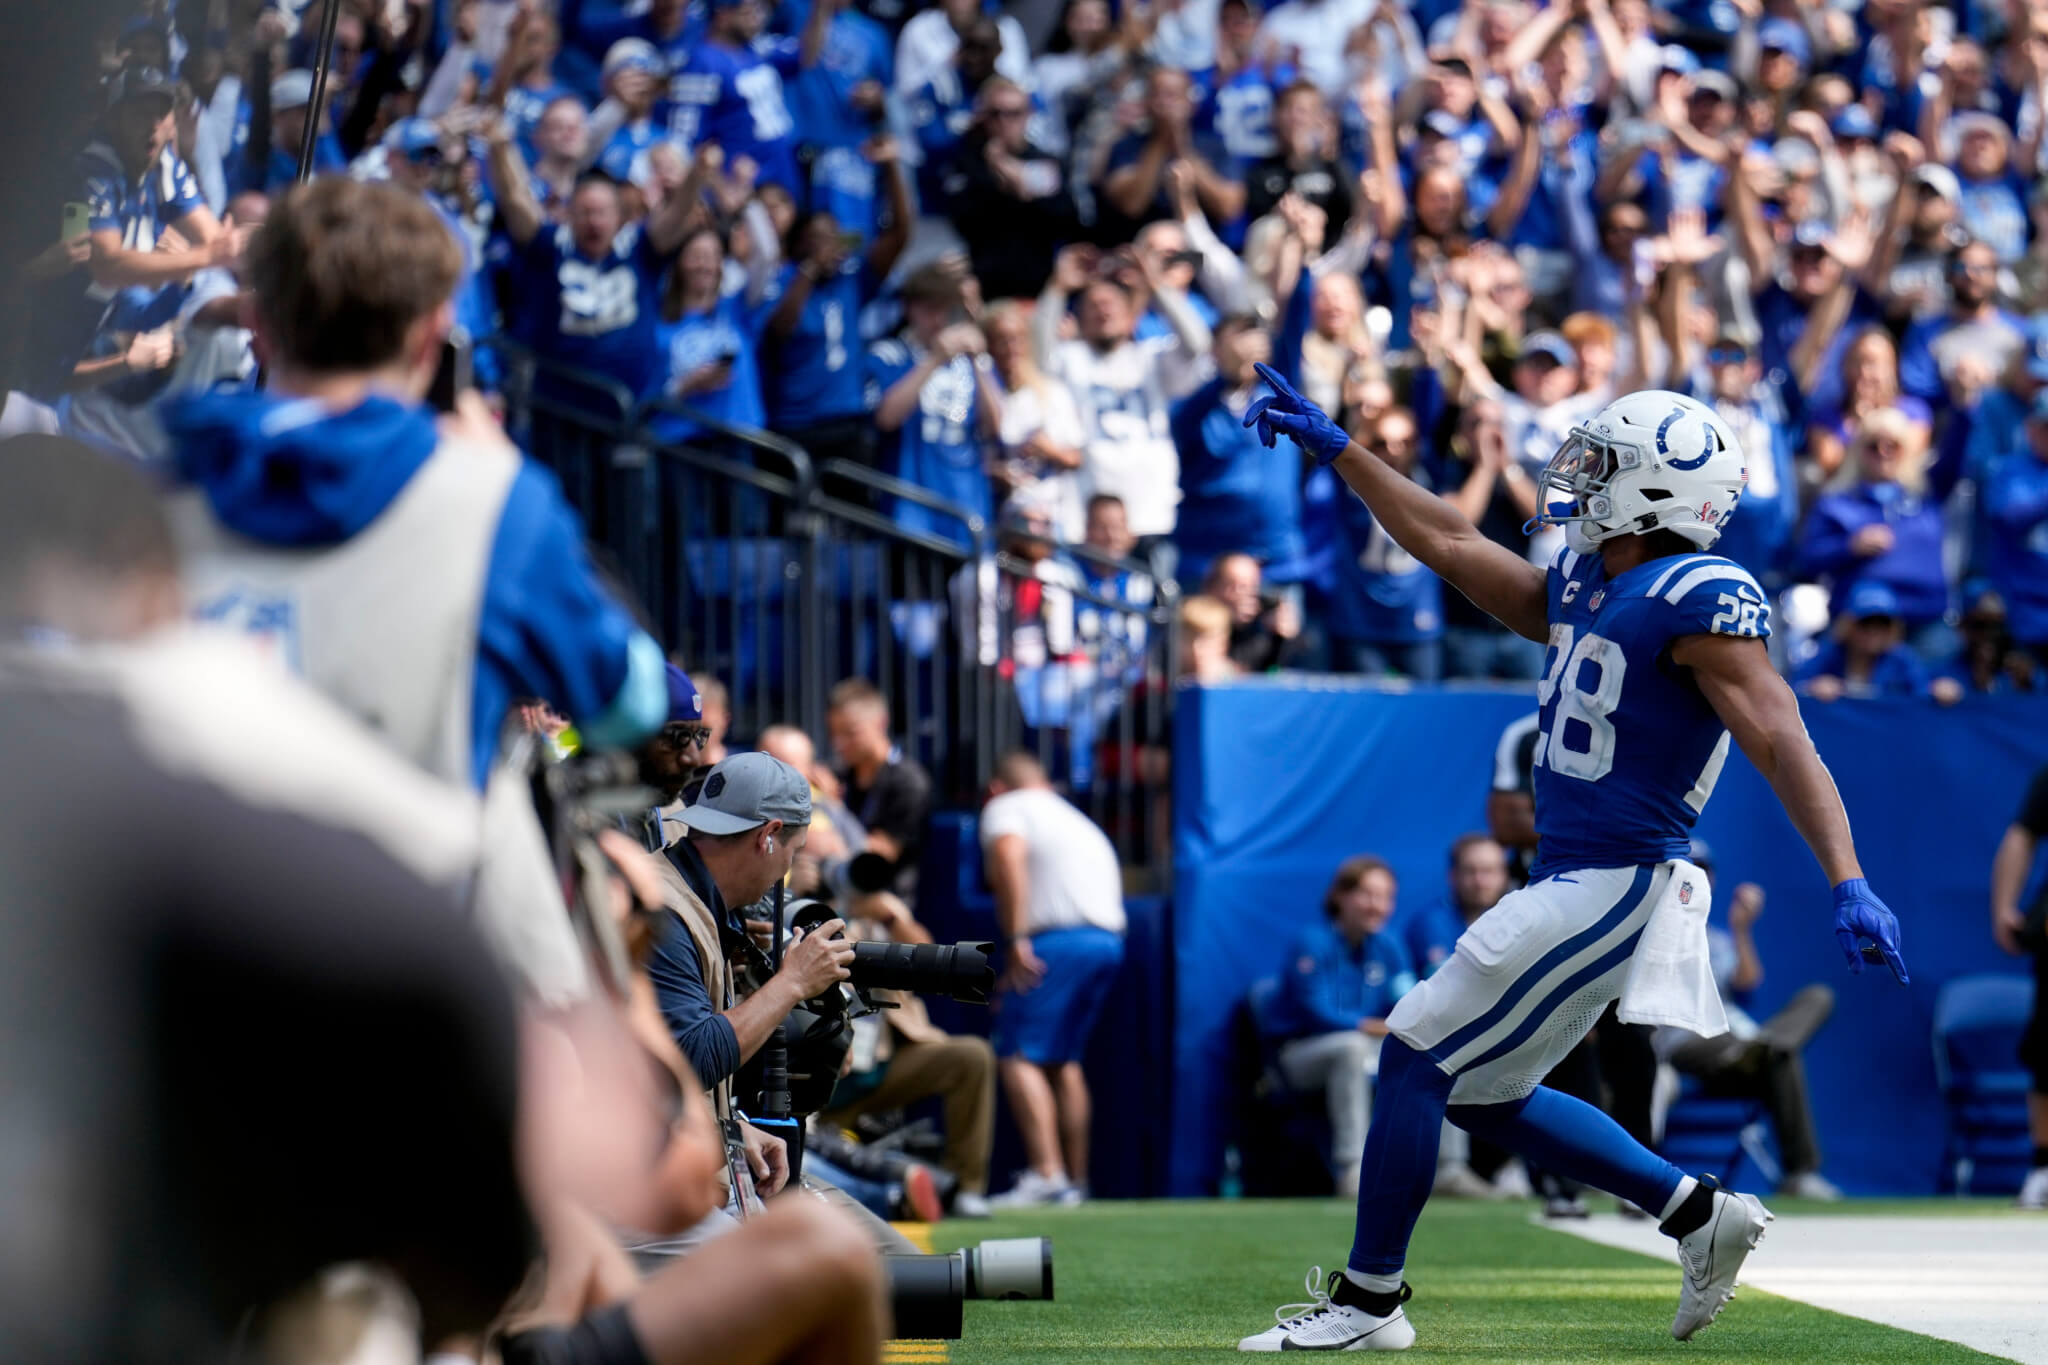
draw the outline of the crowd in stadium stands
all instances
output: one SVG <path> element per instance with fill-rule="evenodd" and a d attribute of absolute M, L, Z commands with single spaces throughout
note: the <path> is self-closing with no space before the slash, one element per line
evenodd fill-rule
<path fill-rule="evenodd" d="M 316 109 L 312 63 L 322 5 L 153 2 L 105 39 L 106 112 L 81 156 L 75 202 L 50 206 L 53 244 L 28 267 L 39 277 L 33 375 L 7 400 L 10 429 L 50 425 L 157 460 L 165 445 L 154 407 L 167 393 L 249 383 L 257 368 L 233 300 L 244 239 L 289 182 L 309 123 L 316 171 L 390 180 L 426 197 L 464 247 L 461 322 L 685 411 L 664 416 L 663 438 L 688 439 L 702 418 L 775 431 L 916 483 L 994 524 L 1034 524 L 1077 544 L 1104 498 L 1117 500 L 1118 537 L 1164 574 L 1228 601 L 1241 668 L 1312 667 L 1414 678 L 1534 678 L 1542 649 L 1504 633 L 1405 554 L 1333 478 L 1241 428 L 1261 360 L 1294 377 L 1368 448 L 1473 516 L 1493 539 L 1542 562 L 1563 533 L 1528 530 L 1540 470 L 1570 429 L 1618 392 L 1664 386 L 1710 401 L 1741 436 L 1750 484 L 1722 547 L 1775 594 L 1781 663 L 1810 697 L 1927 694 L 1939 699 L 2042 686 L 2048 637 L 2048 8 L 2010 2 L 1521 0 L 1065 0 L 936 0 L 441 0 L 432 4 L 340 0 L 333 68 Z M 905 524 L 958 538 L 957 520 L 899 501 Z M 502 358 L 481 347 L 479 381 L 499 383 Z"/>

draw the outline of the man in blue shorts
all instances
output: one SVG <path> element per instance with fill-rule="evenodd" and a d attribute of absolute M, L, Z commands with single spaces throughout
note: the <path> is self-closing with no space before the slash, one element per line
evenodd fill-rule
<path fill-rule="evenodd" d="M 1361 1166 L 1355 1241 L 1346 1266 L 1324 1289 L 1310 1274 L 1313 1301 L 1239 1344 L 1242 1351 L 1406 1349 L 1417 1337 L 1403 1310 L 1407 1243 L 1431 1190 L 1444 1118 L 1561 1176 L 1602 1189 L 1653 1213 L 1678 1246 L 1683 1275 L 1673 1336 L 1686 1340 L 1716 1317 L 1771 1216 L 1757 1199 L 1690 1176 L 1646 1149 L 1590 1104 L 1538 1084 L 1617 998 L 1625 1022 L 1678 1023 L 1710 1036 L 1728 1027 L 1712 982 L 1705 935 L 1708 879 L 1688 858 L 1690 831 L 1718 780 L 1732 737 L 1767 780 L 1834 887 L 1834 931 L 1853 971 L 1880 960 L 1904 983 L 1898 922 L 1865 882 L 1841 800 L 1763 646 L 1771 620 L 1765 595 L 1745 569 L 1709 551 L 1748 482 L 1743 453 L 1715 411 L 1674 392 L 1624 395 L 1573 429 L 1542 474 L 1538 522 L 1565 527 L 1568 544 L 1546 571 L 1487 539 L 1456 509 L 1395 473 L 1263 365 L 1274 395 L 1254 404 L 1244 419 L 1270 441 L 1283 434 L 1340 474 L 1399 545 L 1516 633 L 1549 646 L 1540 682 L 1535 804 L 1539 846 L 1526 888 L 1507 896 L 1465 930 L 1449 959 L 1393 1009 L 1379 1069 L 1379 1100 Z"/>
<path fill-rule="evenodd" d="M 980 838 L 1007 956 L 992 1036 L 1006 1093 L 1017 1116 L 1028 1165 L 1011 1191 L 989 1202 L 994 1207 L 1079 1203 L 1085 1199 L 1091 1104 L 1081 1059 L 1098 1013 L 1122 963 L 1125 924 L 1121 872 L 1114 846 L 1090 819 L 1054 791 L 1039 760 L 1022 751 L 1007 755 L 997 766 L 980 822 Z"/>

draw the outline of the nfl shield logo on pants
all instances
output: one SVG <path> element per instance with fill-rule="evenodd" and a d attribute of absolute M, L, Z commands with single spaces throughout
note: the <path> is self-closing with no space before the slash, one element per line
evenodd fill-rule
<path fill-rule="evenodd" d="M 1689 880 L 1682 883 L 1678 896 L 1678 900 L 1681 905 L 1689 905 L 1692 897 L 1693 889 L 1693 884 Z"/>

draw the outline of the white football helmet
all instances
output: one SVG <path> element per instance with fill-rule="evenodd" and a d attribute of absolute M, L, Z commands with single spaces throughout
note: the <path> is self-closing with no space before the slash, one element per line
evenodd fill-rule
<path fill-rule="evenodd" d="M 1647 390 L 1619 397 L 1572 431 L 1539 478 L 1539 524 L 1565 526 L 1573 547 L 1583 552 L 1612 537 L 1668 528 L 1703 550 L 1711 548 L 1734 513 L 1747 482 L 1746 460 L 1731 430 L 1711 408 L 1690 397 L 1669 391 Z"/>

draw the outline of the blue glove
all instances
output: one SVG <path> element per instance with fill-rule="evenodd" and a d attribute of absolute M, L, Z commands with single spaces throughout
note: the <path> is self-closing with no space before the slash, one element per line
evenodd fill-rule
<path fill-rule="evenodd" d="M 1899 983 L 1906 984 L 1909 979 L 1900 951 L 1900 931 L 1896 916 L 1870 891 L 1866 879 L 1854 877 L 1835 886 L 1835 934 L 1853 973 L 1861 973 L 1865 959 L 1885 962 Z M 1875 947 L 1859 947 L 1859 939 L 1868 939 Z"/>
<path fill-rule="evenodd" d="M 1272 449 L 1278 434 L 1288 435 L 1321 466 L 1329 466 L 1350 444 L 1347 434 L 1312 402 L 1294 389 L 1281 375 L 1268 365 L 1258 364 L 1255 368 L 1260 377 L 1274 390 L 1273 394 L 1258 399 L 1249 408 L 1242 423 L 1247 429 L 1256 426 L 1264 446 Z"/>

